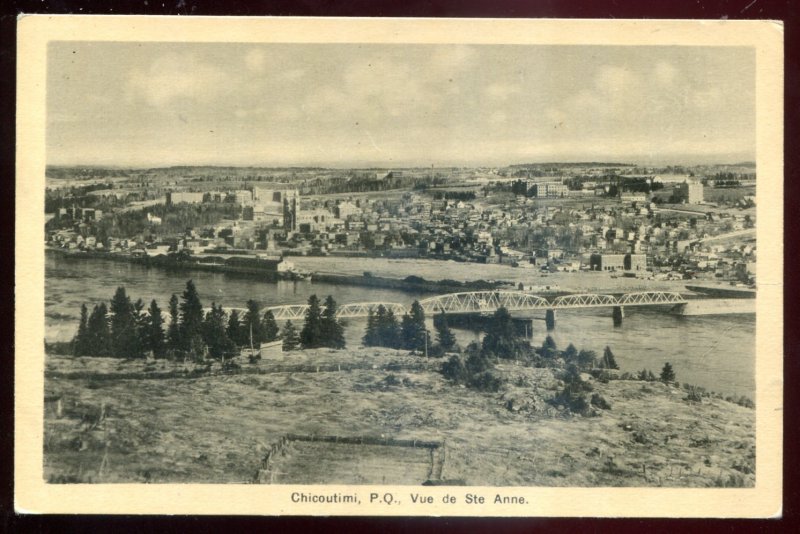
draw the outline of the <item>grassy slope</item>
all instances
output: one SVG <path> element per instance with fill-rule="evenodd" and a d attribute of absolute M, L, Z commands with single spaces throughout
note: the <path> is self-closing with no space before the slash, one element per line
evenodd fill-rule
<path fill-rule="evenodd" d="M 46 378 L 47 391 L 63 394 L 65 418 L 45 418 L 45 476 L 71 480 L 109 482 L 251 482 L 268 447 L 286 433 L 366 436 L 445 441 L 447 457 L 442 478 L 462 479 L 469 485 L 607 486 L 617 485 L 710 486 L 728 482 L 753 486 L 755 475 L 744 473 L 754 465 L 754 411 L 722 400 L 704 398 L 701 404 L 685 401 L 686 392 L 660 384 L 634 381 L 614 381 L 594 387 L 612 406 L 597 417 L 563 417 L 544 403 L 560 386 L 550 371 L 503 364 L 498 369 L 509 381 L 499 393 L 482 393 L 452 385 L 434 370 L 439 362 L 433 360 L 428 370 L 402 371 L 371 369 L 336 372 L 244 374 L 185 379 L 139 380 Z M 308 351 L 296 355 L 302 363 L 372 361 L 379 365 L 419 362 L 417 357 L 390 350 L 354 349 L 345 351 Z M 366 461 L 349 482 L 405 483 L 409 480 L 386 480 L 379 461 Z M 103 360 L 105 374 L 141 369 L 143 364 Z M 296 481 L 328 483 L 334 480 L 312 465 Z M 52 358 L 47 368 L 65 370 L 82 365 L 66 358 Z M 106 419 L 95 425 L 101 405 L 105 405 Z M 385 378 L 392 373 L 401 383 L 387 386 Z M 260 368 L 268 371 L 270 364 L 262 361 Z M 339 465 L 336 481 L 343 481 Z"/>

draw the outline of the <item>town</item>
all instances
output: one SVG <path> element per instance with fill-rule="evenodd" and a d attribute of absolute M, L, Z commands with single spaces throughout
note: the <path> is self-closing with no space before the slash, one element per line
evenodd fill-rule
<path fill-rule="evenodd" d="M 715 280 L 752 288 L 755 283 L 755 165 L 747 164 L 688 167 L 642 167 L 618 163 L 539 163 L 496 168 L 417 168 L 396 170 L 362 169 L 345 170 L 306 168 L 270 169 L 211 167 L 181 167 L 123 170 L 71 167 L 48 168 L 46 197 L 47 237 L 49 246 L 74 252 L 90 252 L 119 257 L 160 257 L 214 264 L 222 262 L 246 265 L 248 256 L 258 268 L 302 278 L 311 274 L 295 267 L 291 257 L 426 259 L 508 265 L 531 270 L 531 276 L 559 272 L 610 271 L 610 275 L 660 280 Z"/>

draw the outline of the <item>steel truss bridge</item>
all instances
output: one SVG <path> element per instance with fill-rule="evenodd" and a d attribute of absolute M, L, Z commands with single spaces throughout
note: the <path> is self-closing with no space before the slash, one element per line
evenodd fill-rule
<path fill-rule="evenodd" d="M 431 315 L 443 312 L 447 314 L 464 314 L 491 313 L 501 307 L 511 311 L 560 310 L 612 307 L 647 306 L 665 306 L 685 304 L 687 300 L 679 293 L 673 292 L 652 291 L 628 293 L 616 296 L 590 293 L 565 295 L 549 300 L 541 296 L 523 291 L 501 290 L 499 291 L 481 291 L 446 294 L 420 300 L 419 302 L 426 314 Z M 410 311 L 410 307 L 399 303 L 381 302 L 346 303 L 338 306 L 337 318 L 356 318 L 367 317 L 371 310 L 374 314 L 380 305 L 394 313 L 398 317 Z M 271 311 L 276 320 L 302 320 L 309 305 L 285 305 L 264 308 L 262 312 Z M 237 308 L 242 313 L 247 311 Z"/>

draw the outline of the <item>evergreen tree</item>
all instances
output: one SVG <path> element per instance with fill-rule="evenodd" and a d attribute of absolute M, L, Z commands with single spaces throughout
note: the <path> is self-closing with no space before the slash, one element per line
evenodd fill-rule
<path fill-rule="evenodd" d="M 213 301 L 211 308 L 206 314 L 203 331 L 203 340 L 208 348 L 209 355 L 213 358 L 220 359 L 235 352 L 235 345 L 227 335 L 226 324 L 226 315 L 221 305 L 217 306 Z"/>
<path fill-rule="evenodd" d="M 614 355 L 609 346 L 606 346 L 604 350 L 603 356 L 599 364 L 599 367 L 609 369 L 620 369 L 616 362 Z"/>
<path fill-rule="evenodd" d="M 669 362 L 666 362 L 664 365 L 660 374 L 660 380 L 665 383 L 674 382 L 676 378 L 673 368 Z"/>
<path fill-rule="evenodd" d="M 573 363 L 573 364 L 577 363 L 579 353 L 577 349 L 574 344 L 570 343 L 563 353 L 563 356 L 566 363 Z"/>
<path fill-rule="evenodd" d="M 280 329 L 271 310 L 268 310 L 265 314 L 263 319 L 262 328 L 264 337 L 264 341 L 269 342 L 277 340 L 279 336 Z"/>
<path fill-rule="evenodd" d="M 337 349 L 341 349 L 345 348 L 344 330 L 341 324 L 336 317 L 337 307 L 335 300 L 329 295 L 325 301 L 325 307 L 322 313 L 321 318 L 320 328 L 323 345 L 329 347 Z"/>
<path fill-rule="evenodd" d="M 557 346 L 552 336 L 548 335 L 545 339 L 542 345 L 541 350 L 541 355 L 544 357 L 553 358 L 557 356 Z"/>
<path fill-rule="evenodd" d="M 383 304 L 379 304 L 375 313 L 376 345 L 380 347 L 398 348 L 400 345 L 400 328 L 392 310 L 387 310 Z"/>
<path fill-rule="evenodd" d="M 363 345 L 368 347 L 377 346 L 379 342 L 377 328 L 377 319 L 371 307 L 368 311 L 366 331 L 362 341 Z"/>
<path fill-rule="evenodd" d="M 145 305 L 142 299 L 140 297 L 133 305 L 133 313 L 136 331 L 137 341 L 137 350 L 141 354 L 149 350 L 148 347 L 149 342 L 148 335 L 148 329 L 150 320 L 149 316 L 145 311 Z"/>
<path fill-rule="evenodd" d="M 169 303 L 170 323 L 167 330 L 167 349 L 174 351 L 181 350 L 183 346 L 183 342 L 181 336 L 179 306 L 178 297 L 174 294 L 172 294 Z"/>
<path fill-rule="evenodd" d="M 482 352 L 486 355 L 493 355 L 500 358 L 514 359 L 518 358 L 524 354 L 529 346 L 527 340 L 517 335 L 510 315 L 508 311 L 505 307 L 500 307 L 495 312 L 488 326 L 487 331 L 482 343 Z"/>
<path fill-rule="evenodd" d="M 238 346 L 245 346 L 249 342 L 244 333 L 243 327 L 240 319 L 238 310 L 235 309 L 230 312 L 227 328 L 227 336 Z"/>
<path fill-rule="evenodd" d="M 111 356 L 110 334 L 107 315 L 108 311 L 105 303 L 101 303 L 95 306 L 87 322 L 87 332 L 88 336 L 87 347 L 87 354 L 95 356 Z"/>
<path fill-rule="evenodd" d="M 148 322 L 146 330 L 146 350 L 151 350 L 156 358 L 160 358 L 164 356 L 166 347 L 165 344 L 162 313 L 155 300 L 153 299 L 148 310 Z"/>
<path fill-rule="evenodd" d="M 401 337 L 403 347 L 409 350 L 425 350 L 428 333 L 425 324 L 425 315 L 421 305 L 416 299 L 412 304 L 410 314 L 404 315 L 401 326 Z"/>
<path fill-rule="evenodd" d="M 581 350 L 578 355 L 577 360 L 577 366 L 581 369 L 590 369 L 594 368 L 597 360 L 597 356 L 595 351 L 587 350 Z"/>
<path fill-rule="evenodd" d="M 88 310 L 85 302 L 81 307 L 80 320 L 77 332 L 73 339 L 72 347 L 74 356 L 83 356 L 88 354 Z"/>
<path fill-rule="evenodd" d="M 296 329 L 291 321 L 287 321 L 283 329 L 281 336 L 283 340 L 283 346 L 282 344 L 283 351 L 291 351 L 295 350 L 299 347 L 300 343 L 300 339 Z"/>
<path fill-rule="evenodd" d="M 309 307 L 306 311 L 305 316 L 305 322 L 300 334 L 300 340 L 303 348 L 317 348 L 321 346 L 321 312 L 319 298 L 315 295 L 310 295 L 308 302 Z"/>
<path fill-rule="evenodd" d="M 202 340 L 202 331 L 204 316 L 202 304 L 193 281 L 189 280 L 183 293 L 180 305 L 181 318 L 180 329 L 180 335 L 182 343 L 182 348 L 195 356 L 203 355 L 205 351 Z"/>
<path fill-rule="evenodd" d="M 124 287 L 120 286 L 117 289 L 111 301 L 110 310 L 112 314 L 111 319 L 111 354 L 117 357 L 128 358 L 135 358 L 141 356 L 141 349 L 137 329 L 137 319 L 135 315 L 134 307 L 126 293 Z"/>
<path fill-rule="evenodd" d="M 267 341 L 264 329 L 264 325 L 261 319 L 260 310 L 260 306 L 257 301 L 251 299 L 247 301 L 247 311 L 243 318 L 243 326 L 247 340 L 246 344 L 249 344 L 251 336 L 254 347 L 259 347 L 262 342 Z"/>
<path fill-rule="evenodd" d="M 455 335 L 451 331 L 447 322 L 446 315 L 442 309 L 434 325 L 437 331 L 437 343 L 446 351 L 452 350 L 455 345 L 456 341 Z"/>

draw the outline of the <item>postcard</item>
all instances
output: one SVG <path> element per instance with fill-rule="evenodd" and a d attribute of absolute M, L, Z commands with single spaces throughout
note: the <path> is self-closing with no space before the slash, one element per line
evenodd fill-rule
<path fill-rule="evenodd" d="M 18 20 L 15 495 L 19 513 L 493 516 L 777 517 L 782 509 L 783 24 L 775 21 L 246 18 L 36 15 Z"/>

